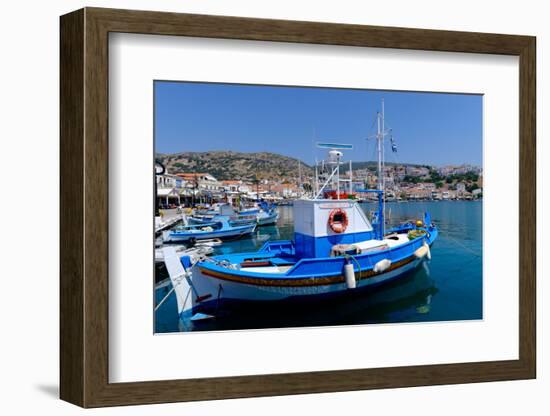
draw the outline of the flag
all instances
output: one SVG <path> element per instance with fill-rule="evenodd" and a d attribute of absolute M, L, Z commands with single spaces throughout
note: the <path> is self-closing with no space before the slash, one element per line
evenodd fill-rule
<path fill-rule="evenodd" d="M 395 142 L 394 141 L 393 136 L 391 136 L 390 139 L 391 146 L 392 152 L 396 153 L 397 151 L 397 146 Z"/>

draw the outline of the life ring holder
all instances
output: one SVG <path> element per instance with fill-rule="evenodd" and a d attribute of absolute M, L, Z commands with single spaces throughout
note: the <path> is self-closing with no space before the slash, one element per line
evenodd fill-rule
<path fill-rule="evenodd" d="M 349 223 L 348 215 L 343 209 L 338 208 L 332 210 L 329 215 L 328 224 L 332 231 L 339 234 L 345 232 Z"/>

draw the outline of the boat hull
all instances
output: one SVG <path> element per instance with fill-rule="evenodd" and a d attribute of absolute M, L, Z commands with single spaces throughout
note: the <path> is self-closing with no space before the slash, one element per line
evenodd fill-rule
<path fill-rule="evenodd" d="M 255 225 L 241 227 L 237 227 L 233 229 L 209 231 L 191 233 L 181 232 L 167 232 L 164 238 L 164 242 L 185 242 L 193 240 L 214 239 L 214 238 L 223 239 L 235 238 L 250 234 L 255 231 L 257 225 Z"/>
<path fill-rule="evenodd" d="M 417 258 L 401 268 L 387 272 L 375 277 L 358 281 L 356 289 L 350 290 L 345 283 L 304 287 L 273 287 L 267 286 L 263 287 L 224 281 L 223 282 L 209 276 L 202 276 L 201 281 L 211 289 L 215 295 L 180 312 L 180 320 L 187 322 L 197 314 L 207 314 L 217 316 L 233 309 L 245 308 L 249 305 L 262 304 L 266 306 L 270 304 L 289 303 L 300 303 L 306 300 L 311 301 L 348 296 L 356 296 L 361 293 L 400 279 L 419 267 L 423 260 Z M 206 289 L 201 284 L 201 289 Z M 220 292 L 220 283 L 222 288 Z"/>
<path fill-rule="evenodd" d="M 325 280 L 312 276 L 308 278 L 281 280 L 272 284 L 246 283 L 228 275 L 216 275 L 209 270 L 196 266 L 192 269 L 194 291 L 198 296 L 189 296 L 188 304 L 184 305 L 180 313 L 180 318 L 185 321 L 189 319 L 197 313 L 216 314 L 223 308 L 234 306 L 242 306 L 247 303 L 266 302 L 278 303 L 282 301 L 299 302 L 305 299 L 313 300 L 318 299 L 358 294 L 363 290 L 370 289 L 397 280 L 420 266 L 425 258 L 418 258 L 413 255 L 396 263 L 384 272 L 376 273 L 371 270 L 366 270 L 357 275 L 356 288 L 349 289 L 343 274 L 327 276 Z"/>
<path fill-rule="evenodd" d="M 271 225 L 276 224 L 279 217 L 279 215 L 276 211 L 275 213 L 269 214 L 265 216 L 259 215 L 258 218 L 258 225 L 261 226 Z"/>

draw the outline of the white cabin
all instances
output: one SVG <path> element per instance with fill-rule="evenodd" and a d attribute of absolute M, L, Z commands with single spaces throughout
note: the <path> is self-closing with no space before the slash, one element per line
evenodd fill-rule
<path fill-rule="evenodd" d="M 316 200 L 302 199 L 294 201 L 294 225 L 296 253 L 299 257 L 308 258 L 328 257 L 333 246 L 337 244 L 352 244 L 374 238 L 374 230 L 366 215 L 357 203 L 351 200 L 315 199 Z M 343 211 L 347 225 L 343 227 L 333 227 L 342 229 L 341 233 L 334 230 L 330 224 L 331 215 L 338 215 L 338 210 Z"/>

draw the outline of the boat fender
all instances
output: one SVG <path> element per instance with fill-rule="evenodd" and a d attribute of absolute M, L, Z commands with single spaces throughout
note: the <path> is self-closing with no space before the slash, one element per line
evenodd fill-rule
<path fill-rule="evenodd" d="M 376 263 L 373 269 L 374 272 L 377 273 L 381 273 L 385 271 L 390 267 L 392 263 L 391 260 L 387 259 L 382 259 Z"/>
<path fill-rule="evenodd" d="M 423 258 L 427 255 L 429 251 L 429 247 L 426 245 L 422 245 L 421 247 L 417 249 L 414 253 L 415 257 L 419 259 Z"/>
<path fill-rule="evenodd" d="M 428 260 L 431 260 L 431 251 L 429 246 L 427 242 L 425 240 L 423 246 L 426 247 L 427 251 L 427 252 L 426 256 Z"/>
<path fill-rule="evenodd" d="M 348 289 L 355 289 L 356 287 L 356 280 L 355 276 L 354 267 L 352 263 L 348 259 L 345 264 L 344 267 L 344 272 L 346 283 Z"/>

